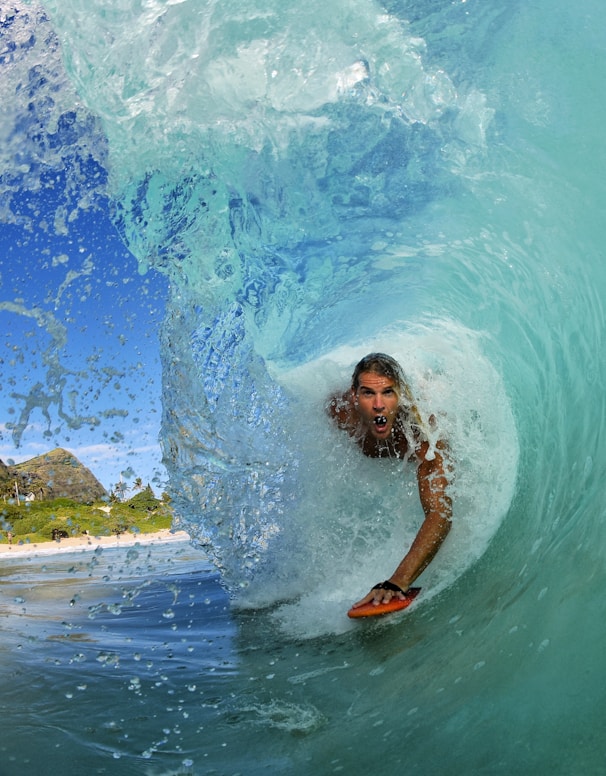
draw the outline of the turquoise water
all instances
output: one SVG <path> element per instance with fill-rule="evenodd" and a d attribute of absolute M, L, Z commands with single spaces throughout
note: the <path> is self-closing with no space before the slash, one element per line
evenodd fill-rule
<path fill-rule="evenodd" d="M 98 3 L 46 2 L 68 76 L 54 96 L 57 112 L 75 88 L 82 102 L 77 135 L 109 174 L 102 186 L 112 201 L 114 222 L 142 269 L 165 274 L 171 286 L 162 330 L 164 454 L 179 514 L 178 521 L 210 555 L 223 580 L 204 563 L 198 572 L 149 569 L 144 607 L 126 607 L 110 622 L 64 614 L 69 585 L 48 603 L 49 618 L 69 628 L 87 636 L 83 661 L 72 662 L 74 645 L 48 659 L 52 627 L 11 609 L 6 626 L 15 668 L 3 673 L 6 708 L 27 697 L 11 720 L 4 758 L 7 774 L 27 772 L 25 738 L 44 735 L 63 772 L 150 773 L 396 773 L 602 773 L 606 766 L 601 721 L 605 709 L 602 670 L 604 410 L 603 322 L 604 162 L 602 87 L 606 65 L 599 4 L 478 2 L 295 3 Z M 424 409 L 436 411 L 457 455 L 453 535 L 421 581 L 425 593 L 403 617 L 354 627 L 342 613 L 390 565 L 420 520 L 411 472 L 360 459 L 324 423 L 322 404 L 329 389 L 343 383 L 355 358 L 377 344 L 401 357 Z M 162 591 L 170 586 L 194 607 L 172 629 Z M 108 601 L 113 572 L 86 582 L 93 603 Z M 50 23 L 39 17 L 33 28 L 47 31 Z M 12 569 L 4 584 L 19 586 Z"/>

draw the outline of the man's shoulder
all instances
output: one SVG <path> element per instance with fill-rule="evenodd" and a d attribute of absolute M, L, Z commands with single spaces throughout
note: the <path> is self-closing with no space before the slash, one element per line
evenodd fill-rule
<path fill-rule="evenodd" d="M 331 397 L 327 405 L 327 411 L 329 415 L 336 423 L 339 428 L 344 429 L 350 429 L 353 424 L 353 417 L 351 403 L 348 394 L 338 394 Z"/>

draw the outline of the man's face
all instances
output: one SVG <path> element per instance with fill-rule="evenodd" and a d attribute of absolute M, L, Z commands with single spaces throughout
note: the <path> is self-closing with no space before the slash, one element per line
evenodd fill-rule
<path fill-rule="evenodd" d="M 360 376 L 358 390 L 352 393 L 360 416 L 363 423 L 374 437 L 378 439 L 385 439 L 390 435 L 398 410 L 398 395 L 396 391 L 396 384 L 393 379 L 371 372 L 363 372 Z"/>

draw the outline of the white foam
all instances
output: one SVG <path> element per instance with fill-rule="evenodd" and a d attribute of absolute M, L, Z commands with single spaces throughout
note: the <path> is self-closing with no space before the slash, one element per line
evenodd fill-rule
<path fill-rule="evenodd" d="M 371 339 L 339 348 L 314 361 L 274 377 L 297 398 L 302 411 L 298 418 L 302 478 L 308 478 L 307 491 L 293 518 L 305 541 L 305 552 L 290 561 L 303 567 L 301 596 L 296 603 L 285 604 L 273 613 L 286 631 L 301 637 L 346 631 L 353 626 L 346 617 L 347 608 L 375 583 L 391 575 L 413 539 L 423 519 L 417 489 L 414 464 L 365 458 L 347 436 L 332 427 L 323 409 L 330 394 L 348 387 L 353 366 L 366 352 L 383 351 L 395 356 L 403 367 L 422 415 L 426 418 L 433 412 L 437 418 L 436 436 L 447 438 L 456 467 L 453 485 L 453 528 L 437 557 L 418 580 L 424 591 L 414 606 L 419 606 L 453 582 L 484 553 L 507 511 L 515 486 L 518 458 L 517 433 L 505 388 L 497 371 L 482 352 L 482 337 L 452 321 L 433 321 L 423 326 L 395 325 Z"/>

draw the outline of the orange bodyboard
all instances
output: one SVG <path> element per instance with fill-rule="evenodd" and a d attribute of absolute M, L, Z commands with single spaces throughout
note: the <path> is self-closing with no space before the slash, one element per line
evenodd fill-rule
<path fill-rule="evenodd" d="M 380 604 L 369 603 L 355 608 L 351 608 L 347 613 L 349 618 L 359 618 L 377 616 L 393 612 L 399 611 L 408 607 L 420 592 L 421 587 L 411 587 L 406 591 L 404 600 L 397 597 L 392 598 L 388 603 Z"/>

